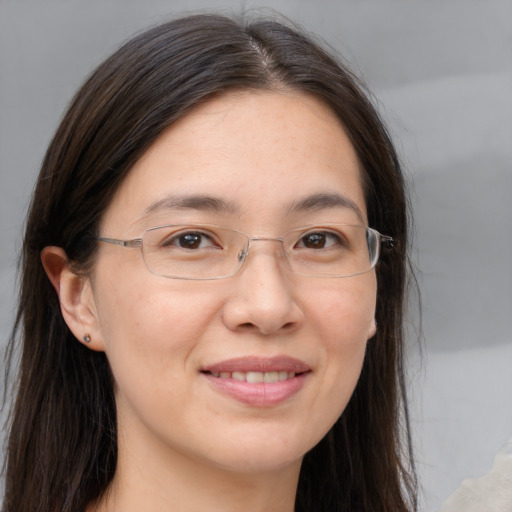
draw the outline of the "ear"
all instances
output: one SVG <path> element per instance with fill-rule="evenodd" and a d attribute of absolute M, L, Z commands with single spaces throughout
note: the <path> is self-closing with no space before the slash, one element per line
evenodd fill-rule
<path fill-rule="evenodd" d="M 375 318 L 376 317 L 373 317 L 368 332 L 367 339 L 369 340 L 376 334 L 377 328 L 377 324 Z"/>
<path fill-rule="evenodd" d="M 104 349 L 91 283 L 88 277 L 75 273 L 70 267 L 66 253 L 61 247 L 49 246 L 43 249 L 41 253 L 41 260 L 46 273 L 57 293 L 59 299 L 61 310 L 64 320 L 76 338 L 92 350 L 103 351 Z M 90 341 L 86 341 L 88 335 Z"/>

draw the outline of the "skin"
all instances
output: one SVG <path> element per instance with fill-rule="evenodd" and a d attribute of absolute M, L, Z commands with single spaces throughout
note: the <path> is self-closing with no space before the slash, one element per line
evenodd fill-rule
<path fill-rule="evenodd" d="M 119 463 L 112 486 L 102 500 L 89 509 L 101 511 L 167 511 L 170 506 L 179 511 L 292 511 L 301 461 L 305 453 L 323 437 L 346 407 L 360 374 L 367 341 L 375 332 L 376 279 L 373 271 L 349 278 L 315 278 L 293 275 L 284 263 L 279 242 L 255 242 L 244 266 L 236 276 L 214 281 L 185 281 L 158 277 L 147 270 L 139 250 L 100 243 L 96 263 L 87 279 L 72 274 L 61 248 L 46 247 L 41 259 L 58 293 L 65 319 L 79 341 L 87 332 L 91 337 L 89 348 L 106 352 L 115 377 L 119 435 Z M 236 229 L 252 236 L 277 237 L 290 229 L 316 223 L 335 222 L 366 224 L 366 211 L 358 159 L 340 123 L 323 103 L 303 93 L 286 92 L 232 93 L 208 101 L 174 124 L 139 160 L 119 188 L 101 222 L 101 236 L 126 239 L 138 238 L 148 227 L 177 221 L 212 223 Z M 216 389 L 200 372 L 205 366 L 236 357 L 268 357 L 285 355 L 302 360 L 311 368 L 299 392 L 274 406 L 258 407 L 241 403 Z M 172 194 L 204 194 L 231 202 L 232 211 L 206 211 L 201 208 L 158 208 L 148 214 L 147 208 Z M 358 207 L 326 206 L 290 213 L 290 204 L 315 193 L 338 193 Z"/>

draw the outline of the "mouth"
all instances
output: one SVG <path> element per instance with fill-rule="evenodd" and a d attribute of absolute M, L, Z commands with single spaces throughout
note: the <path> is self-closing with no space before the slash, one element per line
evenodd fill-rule
<path fill-rule="evenodd" d="M 312 371 L 309 365 L 297 359 L 284 356 L 270 358 L 249 357 L 233 359 L 214 364 L 201 370 L 201 374 L 205 376 L 216 391 L 246 405 L 261 407 L 270 407 L 284 402 L 299 392 Z"/>
<path fill-rule="evenodd" d="M 216 378 L 231 379 L 242 382 L 257 383 L 272 383 L 285 381 L 291 379 L 300 374 L 292 371 L 273 371 L 269 372 L 251 371 L 247 372 L 235 371 L 233 372 L 203 372 Z"/>

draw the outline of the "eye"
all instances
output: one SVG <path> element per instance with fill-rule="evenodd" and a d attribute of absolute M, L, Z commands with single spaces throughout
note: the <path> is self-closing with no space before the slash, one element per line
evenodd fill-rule
<path fill-rule="evenodd" d="M 213 237 L 203 232 L 195 231 L 189 231 L 185 232 L 181 232 L 168 237 L 161 243 L 161 248 L 176 247 L 184 249 L 193 250 L 215 247 L 219 247 L 219 244 L 214 242 Z"/>
<path fill-rule="evenodd" d="M 296 245 L 297 248 L 314 249 L 324 249 L 336 246 L 344 246 L 346 244 L 341 234 L 330 232 L 325 232 L 318 231 L 314 232 L 310 232 L 302 236 L 299 240 Z"/>

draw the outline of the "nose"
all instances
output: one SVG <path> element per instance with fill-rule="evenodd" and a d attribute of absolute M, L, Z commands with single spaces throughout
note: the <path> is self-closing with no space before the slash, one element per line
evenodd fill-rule
<path fill-rule="evenodd" d="M 280 239 L 252 239 L 251 248 L 240 272 L 230 280 L 230 296 L 225 304 L 223 312 L 223 321 L 229 329 L 237 331 L 250 331 L 265 335 L 278 333 L 291 332 L 299 328 L 303 322 L 303 311 L 296 297 L 297 291 L 294 282 L 295 277 L 288 269 Z"/>

